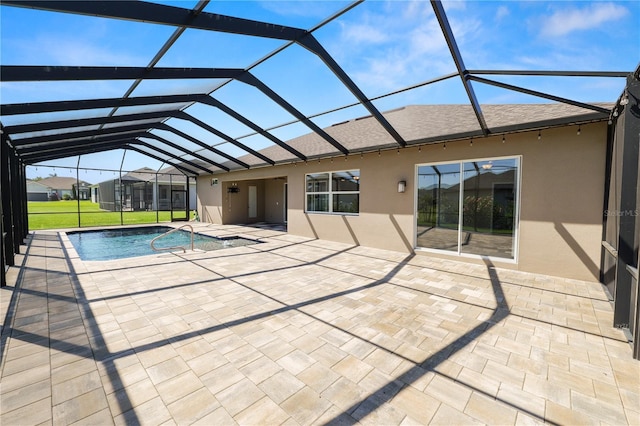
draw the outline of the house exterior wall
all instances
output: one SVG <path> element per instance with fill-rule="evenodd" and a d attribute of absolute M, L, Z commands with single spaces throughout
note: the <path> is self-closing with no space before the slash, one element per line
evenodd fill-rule
<path fill-rule="evenodd" d="M 238 216 L 229 213 L 241 204 L 228 206 L 227 183 L 232 182 L 242 185 L 247 181 L 287 176 L 288 186 L 288 232 L 296 235 L 393 250 L 411 252 L 415 246 L 415 189 L 417 164 L 511 156 L 521 157 L 520 216 L 518 232 L 518 258 L 514 261 L 492 261 L 496 266 L 597 282 L 599 275 L 605 170 L 606 122 L 581 126 L 581 134 L 577 135 L 577 127 L 573 126 L 544 130 L 539 141 L 537 131 L 506 135 L 506 141 L 502 144 L 502 135 L 477 139 L 471 147 L 468 140 L 447 143 L 444 150 L 442 144 L 407 148 L 379 153 L 353 154 L 348 157 L 309 162 L 228 173 L 215 176 L 220 183 L 211 186 L 211 176 L 199 178 L 198 207 L 203 221 L 218 223 L 232 223 Z M 305 212 L 305 173 L 360 169 L 360 213 L 356 215 L 334 215 Z M 482 258 L 419 251 L 420 254 L 457 259 L 464 262 L 481 263 Z M 397 184 L 401 179 L 407 182 L 406 193 L 397 193 Z M 246 189 L 242 186 L 239 194 L 246 200 Z"/>
<path fill-rule="evenodd" d="M 263 222 L 265 215 L 264 210 L 265 184 L 264 180 L 251 179 L 253 180 L 233 180 L 222 183 L 222 195 L 223 199 L 222 220 L 222 224 L 231 224 Z M 249 186 L 257 186 L 257 217 L 249 217 Z M 229 192 L 229 188 L 238 188 L 233 192 Z"/>
<path fill-rule="evenodd" d="M 284 194 L 286 178 L 276 177 L 278 178 L 270 179 L 264 181 L 265 189 L 264 195 L 265 199 L 264 205 L 265 213 L 264 220 L 269 223 L 284 223 L 285 219 L 284 214 Z"/>
<path fill-rule="evenodd" d="M 42 185 L 34 181 L 27 181 L 27 201 L 48 201 L 49 194 L 50 190 L 47 186 Z"/>

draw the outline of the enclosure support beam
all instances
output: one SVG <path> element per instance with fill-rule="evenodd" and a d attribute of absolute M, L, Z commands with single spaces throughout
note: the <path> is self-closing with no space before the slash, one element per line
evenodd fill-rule
<path fill-rule="evenodd" d="M 2 270 L 4 276 L 6 267 L 15 265 L 14 248 L 14 244 L 15 230 L 13 217 L 11 175 L 11 162 L 12 150 L 9 145 L 9 139 L 3 131 L 0 147 L 1 163 L 0 181 L 2 204 L 2 237 L 4 257 L 3 256 L 4 264 Z"/>
<path fill-rule="evenodd" d="M 637 194 L 638 170 L 640 158 L 639 150 L 640 138 L 640 119 L 633 114 L 638 110 L 640 95 L 640 83 L 632 74 L 627 80 L 628 103 L 621 112 L 616 131 L 623 133 L 622 139 L 623 145 L 621 187 L 619 212 L 615 212 L 619 219 L 618 250 L 616 281 L 614 300 L 614 326 L 618 328 L 630 328 L 630 316 L 638 308 L 637 301 L 633 292 L 633 278 L 626 266 L 637 267 L 636 263 L 638 255 L 635 251 L 635 244 L 637 236 L 636 219 L 638 205 Z"/>
<path fill-rule="evenodd" d="M 480 77 L 469 75 L 467 79 L 509 90 L 527 94 L 529 95 L 551 100 L 553 101 L 567 104 L 586 109 L 588 109 L 602 113 L 609 114 L 609 109 L 597 106 L 575 101 L 565 98 L 548 94 L 541 92 L 528 89 Z"/>
<path fill-rule="evenodd" d="M 463 85 L 467 94 L 483 134 L 488 135 L 489 131 L 480 106 L 472 86 L 468 78 L 468 74 L 452 30 L 449 23 L 447 16 L 441 1 L 437 0 L 430 0 L 437 19 L 457 69 Z"/>

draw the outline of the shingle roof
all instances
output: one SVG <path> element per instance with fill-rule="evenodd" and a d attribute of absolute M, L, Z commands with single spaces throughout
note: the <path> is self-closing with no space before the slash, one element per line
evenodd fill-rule
<path fill-rule="evenodd" d="M 186 181 L 184 174 L 174 167 L 169 167 L 159 170 L 155 170 L 148 167 L 144 167 L 127 173 L 122 176 L 122 181 L 135 182 L 156 182 L 156 175 L 159 182 L 167 182 L 182 183 Z"/>
<path fill-rule="evenodd" d="M 64 177 L 54 176 L 39 180 L 38 183 L 46 186 L 52 189 L 61 190 L 72 190 L 72 186 L 76 184 L 76 178 L 70 177 Z M 80 180 L 80 184 L 84 183 L 86 187 L 92 185 L 86 181 Z"/>
<path fill-rule="evenodd" d="M 438 142 L 483 135 L 471 105 L 411 105 L 382 113 L 409 145 Z M 606 114 L 566 104 L 554 103 L 546 104 L 496 104 L 482 105 L 483 114 L 491 133 L 497 134 L 524 131 L 583 122 L 607 120 Z M 368 116 L 329 126 L 324 130 L 352 152 L 398 147 L 396 143 L 375 119 Z M 286 142 L 290 145 L 309 157 L 333 156 L 342 154 L 315 133 L 309 133 Z M 295 160 L 291 154 L 277 146 L 272 146 L 259 151 L 263 154 L 279 162 Z M 252 165 L 259 164 L 259 160 L 252 156 L 248 155 L 239 159 Z M 612 108 L 613 104 L 600 103 L 595 105 Z"/>

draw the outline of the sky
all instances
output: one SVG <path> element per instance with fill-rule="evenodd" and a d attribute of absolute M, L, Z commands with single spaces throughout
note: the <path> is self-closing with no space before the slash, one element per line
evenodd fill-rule
<path fill-rule="evenodd" d="M 467 70 L 564 70 L 633 72 L 640 61 L 640 1 L 448 1 L 442 2 Z M 357 5 L 312 33 L 381 112 L 413 104 L 433 104 L 470 103 L 458 76 L 391 96 L 383 96 L 457 71 L 429 1 L 368 1 Z M 167 26 L 35 10 L 0 5 L 0 62 L 4 65 L 40 65 L 147 66 L 175 29 Z M 368 111 L 359 105 L 341 109 L 358 101 L 317 56 L 295 43 L 251 69 L 252 73 L 320 127 L 367 115 Z M 284 141 L 311 132 L 308 128 L 251 86 L 235 81 L 218 80 L 142 81 L 131 96 L 191 93 L 207 93 L 246 116 Z M 157 66 L 177 67 L 247 68 L 287 43 L 277 40 L 188 29 L 160 60 Z M 353 3 L 340 1 L 215 1 L 209 2 L 205 11 L 310 30 Z M 0 100 L 2 104 L 78 99 L 122 97 L 134 81 L 102 81 L 98 82 L 0 82 Z M 615 102 L 625 85 L 624 78 L 526 77 L 485 76 L 499 81 L 583 102 Z M 157 170 L 163 163 L 132 151 L 114 151 L 60 160 L 28 168 L 28 177 L 57 175 L 75 177 L 75 172 L 63 166 L 131 170 L 146 166 Z M 257 150 L 270 145 L 269 141 L 215 108 L 199 104 L 187 108 L 188 113 Z M 476 83 L 472 84 L 480 104 L 549 102 L 540 98 Z M 231 155 L 243 155 L 237 147 L 184 120 L 170 119 L 167 123 Z M 57 120 L 101 115 L 109 111 L 93 110 L 70 114 L 52 114 L 46 119 Z M 111 172 L 80 171 L 81 179 L 94 183 L 116 176 Z M 156 134 L 190 149 L 197 149 L 192 143 L 162 130 Z M 1 116 L 3 125 L 28 123 L 34 116 Z M 196 1 L 164 1 L 161 3 L 191 9 Z M 141 112 L 140 108 L 121 109 L 118 114 Z M 166 151 L 184 154 L 166 147 Z"/>

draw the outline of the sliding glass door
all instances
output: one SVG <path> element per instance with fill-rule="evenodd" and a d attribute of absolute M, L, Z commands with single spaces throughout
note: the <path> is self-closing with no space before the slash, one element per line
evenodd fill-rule
<path fill-rule="evenodd" d="M 416 243 L 417 247 L 466 254 L 515 259 L 517 227 L 517 212 L 519 188 L 519 158 L 496 158 L 450 163 L 444 163 L 420 165 L 417 169 L 417 197 L 416 212 L 417 228 Z"/>

